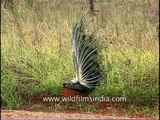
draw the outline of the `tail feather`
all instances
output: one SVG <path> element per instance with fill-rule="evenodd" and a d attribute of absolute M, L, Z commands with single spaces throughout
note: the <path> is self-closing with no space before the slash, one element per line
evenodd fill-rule
<path fill-rule="evenodd" d="M 99 80 L 101 76 L 99 63 L 98 58 L 98 54 L 97 49 L 94 42 L 94 34 L 88 35 L 85 34 L 85 31 L 83 21 L 82 19 L 79 19 L 75 24 L 73 27 L 72 36 L 73 54 L 75 70 L 76 70 L 76 75 L 79 82 L 81 84 L 88 88 L 95 88 L 98 84 L 99 86 Z"/>

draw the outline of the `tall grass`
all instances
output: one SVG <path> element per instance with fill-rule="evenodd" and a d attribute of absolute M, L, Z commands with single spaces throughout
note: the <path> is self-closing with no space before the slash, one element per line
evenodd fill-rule
<path fill-rule="evenodd" d="M 1 55 L 2 63 L 2 72 L 1 70 L 2 78 L 2 101 L 6 109 L 20 108 L 23 103 L 23 96 L 28 96 L 35 94 L 50 93 L 54 95 L 61 95 L 62 84 L 65 82 L 70 81 L 74 75 L 74 69 L 72 59 L 71 34 L 73 24 L 81 11 L 88 11 L 88 2 L 81 0 L 52 0 L 44 1 L 21 0 L 17 1 L 14 1 L 13 7 L 7 6 L 2 6 L 2 19 L 1 17 L 2 25 L 2 57 Z M 139 106 L 142 105 L 151 108 L 158 106 L 158 57 L 158 49 L 159 45 L 158 40 L 158 0 L 141 0 L 137 1 L 131 0 L 103 0 L 95 2 L 95 8 L 101 10 L 93 16 L 86 14 L 87 19 L 86 27 L 87 31 L 96 31 L 98 42 L 101 46 L 101 54 L 103 57 L 102 61 L 104 66 L 104 75 L 101 81 L 101 86 L 96 89 L 92 94 L 94 96 L 100 96 L 104 95 L 109 96 L 125 96 L 131 105 Z"/>

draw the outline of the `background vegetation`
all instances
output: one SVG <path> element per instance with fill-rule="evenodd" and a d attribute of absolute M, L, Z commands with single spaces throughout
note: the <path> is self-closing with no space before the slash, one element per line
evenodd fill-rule
<path fill-rule="evenodd" d="M 14 109 L 21 108 L 26 101 L 23 100 L 23 96 L 30 98 L 30 96 L 38 94 L 49 93 L 55 96 L 62 95 L 62 84 L 72 79 L 74 75 L 74 69 L 72 59 L 72 53 L 71 40 L 72 26 L 81 11 L 87 12 L 89 9 L 88 1 L 84 0 L 14 0 L 12 4 L 2 1 L 1 5 L 1 25 L 2 29 L 1 33 L 2 41 L 1 52 L 2 72 L 1 70 L 2 78 L 1 84 L 3 109 Z M 86 13 L 87 20 L 86 31 L 96 31 L 97 42 L 101 45 L 101 52 L 104 69 L 104 75 L 101 81 L 101 86 L 92 93 L 92 96 L 100 96 L 105 95 L 110 97 L 115 96 L 125 96 L 128 102 L 126 110 L 133 111 L 134 112 L 141 111 L 141 113 L 154 116 L 158 115 L 158 96 L 159 92 L 158 79 L 158 49 L 159 45 L 158 36 L 158 0 L 95 0 L 95 9 L 100 10 L 93 15 Z M 119 107 L 123 106 L 122 103 Z"/>

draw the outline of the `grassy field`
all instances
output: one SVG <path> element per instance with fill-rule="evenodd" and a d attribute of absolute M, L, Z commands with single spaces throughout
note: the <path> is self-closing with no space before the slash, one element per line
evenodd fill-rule
<path fill-rule="evenodd" d="M 3 4 L 1 12 L 2 16 L 1 21 L 2 32 L 1 30 L 2 45 L 1 48 L 2 72 L 1 70 L 2 78 L 1 84 L 3 109 L 18 109 L 22 107 L 24 103 L 23 96 L 29 97 L 36 94 L 50 93 L 55 96 L 61 96 L 62 84 L 71 80 L 74 76 L 74 69 L 72 57 L 71 35 L 73 23 L 74 23 L 82 9 L 85 14 L 86 19 L 86 31 L 96 31 L 97 42 L 101 45 L 101 55 L 104 68 L 103 73 L 104 74 L 101 80 L 101 86 L 96 89 L 92 94 L 92 96 L 100 96 L 105 95 L 110 97 L 117 96 L 125 96 L 128 102 L 127 107 L 123 108 L 127 111 L 135 113 L 140 112 L 145 115 L 150 116 L 158 116 L 158 96 L 159 92 L 158 79 L 158 68 L 159 63 L 158 59 L 159 55 L 158 50 L 159 45 L 158 36 L 158 0 L 96 0 L 94 8 L 100 10 L 93 15 L 85 13 L 90 9 L 88 3 L 84 0 L 16 0 L 12 7 Z M 124 103 L 118 106 L 122 108 L 127 104 Z"/>

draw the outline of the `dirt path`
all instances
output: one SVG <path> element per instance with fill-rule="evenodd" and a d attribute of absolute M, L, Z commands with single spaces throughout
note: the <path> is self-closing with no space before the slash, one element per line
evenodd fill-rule
<path fill-rule="evenodd" d="M 73 113 L 63 113 L 47 112 L 36 112 L 21 110 L 17 111 L 19 110 L 2 110 L 1 112 L 1 116 L 2 120 L 52 120 L 57 119 L 55 120 L 60 119 L 117 119 L 115 120 L 120 119 L 122 120 L 125 119 L 133 120 L 131 119 L 138 120 L 150 120 L 152 119 L 142 118 L 135 118 L 119 117 L 114 117 L 105 115 L 97 114 L 93 115 L 95 114 L 89 114 Z"/>

